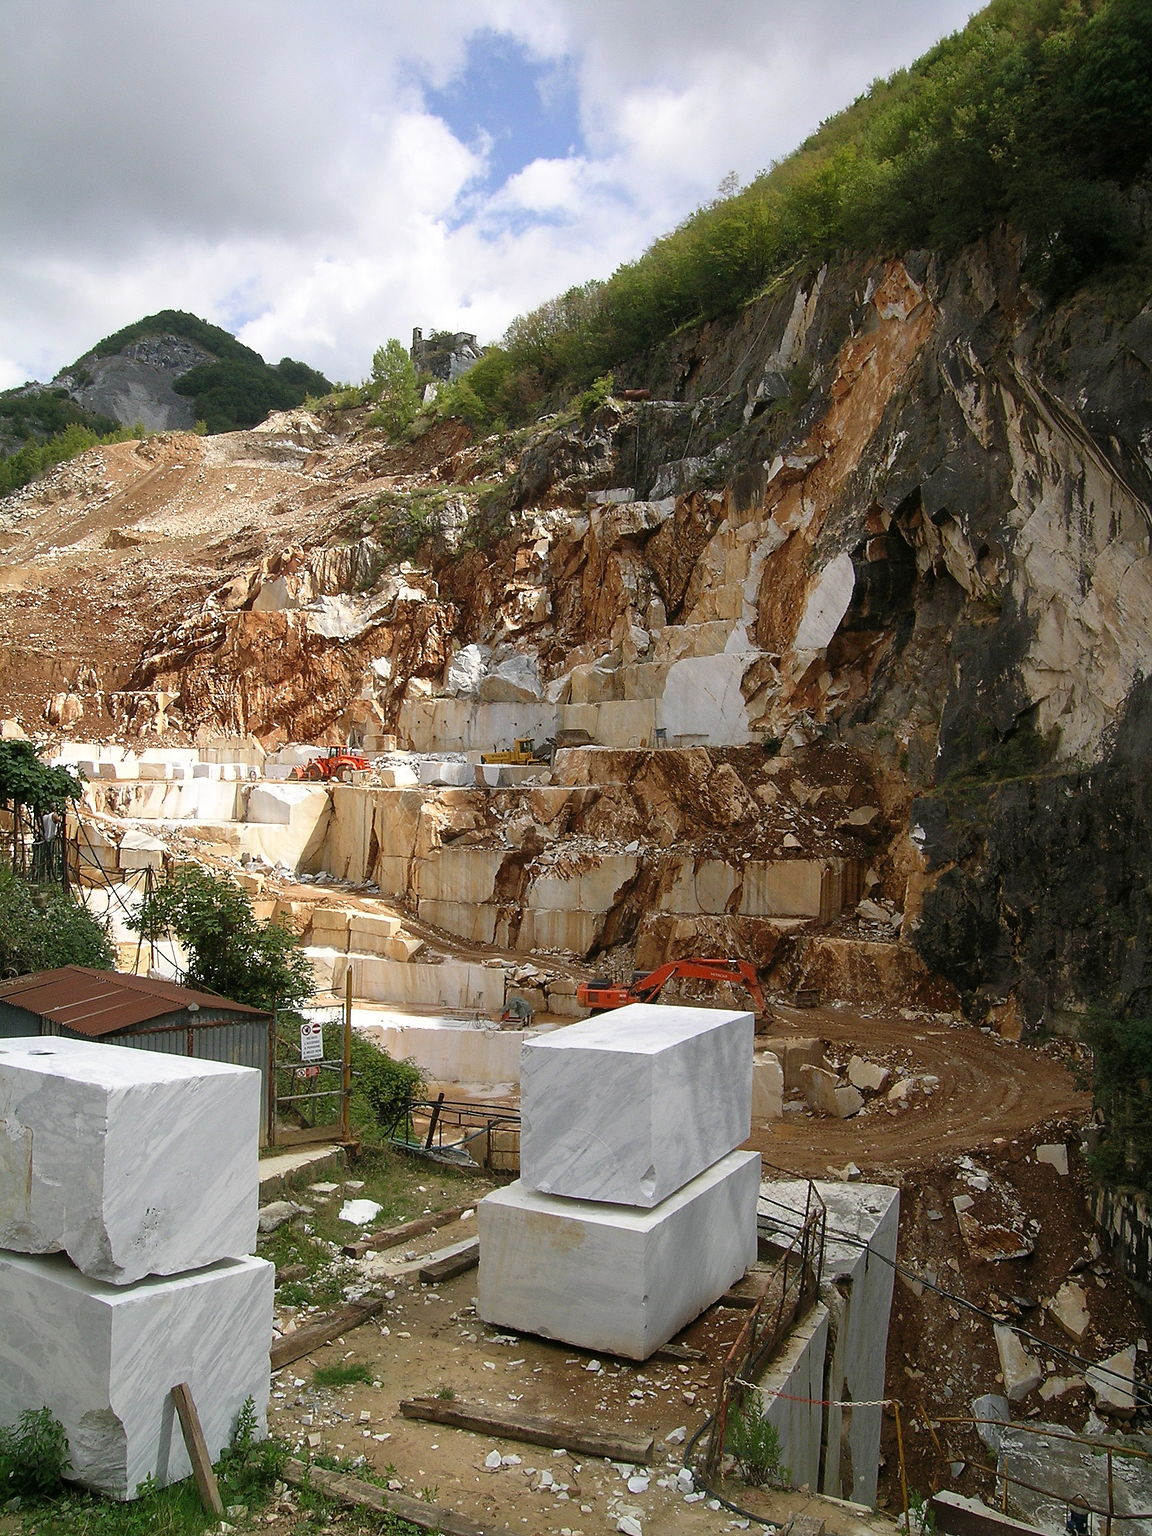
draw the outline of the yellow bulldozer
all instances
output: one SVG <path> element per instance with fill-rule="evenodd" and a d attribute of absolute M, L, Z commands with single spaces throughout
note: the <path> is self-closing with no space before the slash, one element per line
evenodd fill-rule
<path fill-rule="evenodd" d="M 539 763 L 547 763 L 551 761 L 551 755 L 546 743 L 537 749 L 532 737 L 516 738 L 515 749 L 481 755 L 482 764 L 508 764 L 521 766 Z"/>

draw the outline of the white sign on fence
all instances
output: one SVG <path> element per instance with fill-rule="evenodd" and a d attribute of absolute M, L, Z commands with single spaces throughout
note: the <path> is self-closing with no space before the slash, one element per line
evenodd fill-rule
<path fill-rule="evenodd" d="M 324 1059 L 323 1032 L 323 1024 L 317 1020 L 301 1022 L 300 1039 L 301 1060 L 305 1062 L 316 1062 Z"/>

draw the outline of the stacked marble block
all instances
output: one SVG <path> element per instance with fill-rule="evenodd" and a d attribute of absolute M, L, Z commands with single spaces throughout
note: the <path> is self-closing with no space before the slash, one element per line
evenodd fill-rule
<path fill-rule="evenodd" d="M 263 1423 L 269 1392 L 274 1266 L 251 1256 L 257 1229 L 260 1073 L 252 1069 L 55 1036 L 0 1040 L 0 1425 L 12 1424 L 24 1410 L 48 1407 L 66 1429 L 73 1480 L 118 1499 L 131 1499 L 147 1477 L 162 1486 L 190 1475 L 191 1467 L 170 1392 L 174 1385 L 189 1383 L 212 1458 L 228 1444 L 237 1414 L 250 1396 Z"/>
<path fill-rule="evenodd" d="M 735 1150 L 749 1135 L 754 1023 L 751 1014 L 636 1003 L 524 1043 L 521 1056 L 520 1180 L 483 1198 L 478 1208 L 480 1255 L 477 1311 L 486 1322 L 629 1358 L 646 1359 L 728 1289 L 756 1259 L 760 1155 Z"/>

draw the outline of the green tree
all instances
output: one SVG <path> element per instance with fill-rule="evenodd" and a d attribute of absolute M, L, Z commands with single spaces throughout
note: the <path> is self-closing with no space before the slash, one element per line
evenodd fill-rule
<path fill-rule="evenodd" d="M 369 419 L 371 425 L 382 427 L 393 438 L 401 437 L 414 422 L 421 408 L 421 392 L 409 353 L 398 339 L 392 338 L 374 353 L 368 389 L 376 408 Z"/>
<path fill-rule="evenodd" d="M 316 990 L 310 964 L 295 936 L 281 924 L 257 921 L 246 893 L 227 875 L 213 873 L 191 862 L 175 866 L 161 885 L 143 901 L 132 925 L 148 939 L 159 939 L 168 933 L 186 949 L 191 959 L 181 979 L 184 983 L 256 1007 L 290 1009 L 302 1006 Z"/>
<path fill-rule="evenodd" d="M 24 838 L 30 818 L 50 813 L 62 817 L 69 803 L 78 799 L 83 791 L 83 782 L 66 767 L 52 767 L 41 760 L 38 747 L 30 741 L 4 740 L 0 742 L 0 810 L 6 811 L 11 819 L 11 862 L 14 870 L 22 870 L 24 860 Z"/>
<path fill-rule="evenodd" d="M 64 889 L 45 890 L 15 875 L 6 865 L 0 864 L 0 976 L 14 977 L 71 964 L 106 970 L 114 969 L 115 955 L 106 924 L 91 914 Z"/>

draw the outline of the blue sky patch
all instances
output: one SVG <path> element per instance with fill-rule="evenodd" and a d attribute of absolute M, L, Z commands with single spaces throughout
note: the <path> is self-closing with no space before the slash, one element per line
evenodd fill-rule
<path fill-rule="evenodd" d="M 528 52 L 513 36 L 486 28 L 470 37 L 465 70 L 442 89 L 423 88 L 427 110 L 441 118 L 462 142 L 472 145 L 482 138 L 488 143 L 488 172 L 476 189 L 493 192 L 517 172 L 538 158 L 554 159 L 583 153 L 575 72 L 571 58 L 541 60 Z"/>

